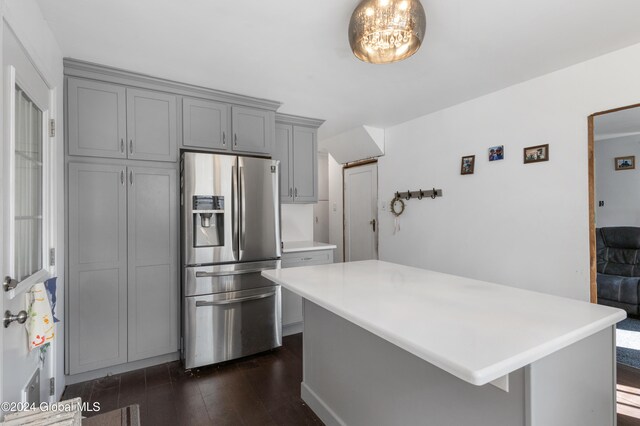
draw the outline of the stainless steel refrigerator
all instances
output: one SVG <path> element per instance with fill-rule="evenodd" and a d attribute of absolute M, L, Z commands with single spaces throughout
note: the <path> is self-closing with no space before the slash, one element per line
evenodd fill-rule
<path fill-rule="evenodd" d="M 279 186 L 279 161 L 239 156 L 184 152 L 181 158 L 182 253 L 183 265 L 183 358 L 187 369 L 237 358 L 268 350 L 282 345 L 281 318 L 281 288 L 260 275 L 261 270 L 279 268 L 281 253 Z"/>

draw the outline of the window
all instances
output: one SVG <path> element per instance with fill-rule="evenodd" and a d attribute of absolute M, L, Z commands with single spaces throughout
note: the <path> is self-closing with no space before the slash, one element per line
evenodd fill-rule
<path fill-rule="evenodd" d="M 14 279 L 21 282 L 43 269 L 43 138 L 43 113 L 17 84 L 15 90 L 15 152 L 14 162 L 15 166 L 14 219 Z"/>

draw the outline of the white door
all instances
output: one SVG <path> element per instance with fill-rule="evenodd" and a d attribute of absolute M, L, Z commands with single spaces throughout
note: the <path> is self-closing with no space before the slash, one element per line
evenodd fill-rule
<path fill-rule="evenodd" d="M 1 241 L 0 272 L 3 278 L 10 277 L 18 286 L 11 290 L 0 289 L 0 312 L 9 311 L 14 314 L 27 310 L 27 298 L 31 286 L 52 276 L 56 272 L 49 264 L 48 252 L 52 238 L 52 214 L 50 193 L 55 180 L 51 178 L 50 138 L 47 131 L 52 93 L 6 24 L 3 31 L 3 84 L 2 88 L 3 116 L 2 160 L 0 167 L 3 185 L 0 189 Z M 37 349 L 29 351 L 25 326 L 16 321 L 0 329 L 0 400 L 4 402 L 49 402 L 49 378 L 54 376 L 55 341 L 44 351 Z"/>
<path fill-rule="evenodd" d="M 377 191 L 377 163 L 359 166 L 345 169 L 344 174 L 344 189 L 345 241 L 345 261 L 356 261 L 374 259 L 378 258 L 378 246 Z"/>

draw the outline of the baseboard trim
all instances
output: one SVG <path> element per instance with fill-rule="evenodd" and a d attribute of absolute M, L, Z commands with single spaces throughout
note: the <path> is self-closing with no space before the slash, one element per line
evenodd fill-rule
<path fill-rule="evenodd" d="M 282 334 L 283 336 L 287 336 L 295 334 L 302 333 L 303 331 L 304 326 L 304 322 L 296 322 L 298 323 L 286 324 L 288 325 L 283 325 L 282 330 Z"/>
<path fill-rule="evenodd" d="M 323 401 L 305 382 L 301 382 L 301 397 L 303 400 L 325 424 L 327 426 L 346 426 L 346 423 L 329 407 Z"/>
<path fill-rule="evenodd" d="M 180 353 L 178 352 L 168 354 L 128 363 L 113 366 L 91 371 L 65 376 L 65 384 L 69 385 L 104 377 L 115 374 L 119 374 L 131 371 L 178 360 Z"/>

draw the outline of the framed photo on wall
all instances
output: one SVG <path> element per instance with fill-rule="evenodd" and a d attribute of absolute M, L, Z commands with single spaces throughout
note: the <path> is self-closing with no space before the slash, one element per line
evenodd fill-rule
<path fill-rule="evenodd" d="M 463 156 L 461 162 L 461 175 L 469 175 L 474 173 L 475 157 L 475 155 L 472 155 L 468 156 Z"/>
<path fill-rule="evenodd" d="M 549 160 L 549 144 L 544 144 L 546 145 L 541 145 L 529 147 L 524 148 L 524 162 L 525 164 L 541 162 Z"/>
<path fill-rule="evenodd" d="M 504 158 L 504 147 L 505 146 L 501 145 L 500 146 L 496 146 L 492 147 L 489 148 L 489 157 L 488 157 L 490 162 L 493 161 L 503 160 Z"/>
<path fill-rule="evenodd" d="M 635 156 L 626 156 L 624 157 L 616 157 L 615 160 L 615 170 L 630 170 L 635 169 Z"/>

